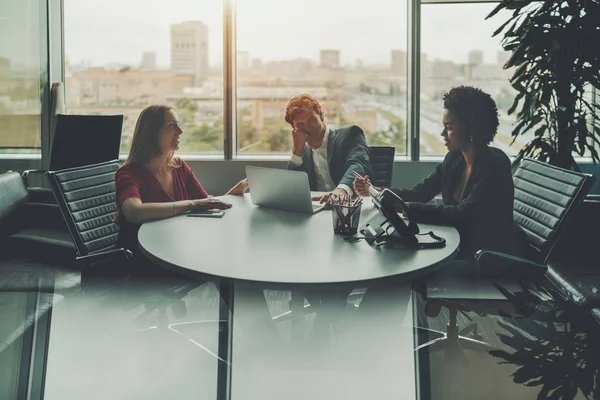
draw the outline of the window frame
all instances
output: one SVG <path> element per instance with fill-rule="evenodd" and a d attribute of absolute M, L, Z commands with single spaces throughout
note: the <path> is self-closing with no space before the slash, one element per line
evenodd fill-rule
<path fill-rule="evenodd" d="M 421 4 L 501 3 L 497 0 L 407 0 L 408 11 L 406 24 L 407 28 L 407 114 L 406 129 L 407 143 L 406 148 L 407 154 L 394 156 L 396 162 L 408 161 L 417 162 L 421 159 L 420 150 L 420 79 L 421 67 L 420 63 L 421 43 Z M 237 101 L 236 94 L 236 75 L 237 71 L 235 58 L 237 53 L 235 28 L 236 24 L 234 0 L 223 0 L 224 8 L 224 94 L 224 127 L 224 160 L 284 160 L 290 157 L 284 154 L 271 155 L 267 154 L 251 155 L 237 154 L 236 125 L 237 121 L 235 109 Z M 430 162 L 442 160 L 444 155 L 424 155 L 422 160 Z"/>
<path fill-rule="evenodd" d="M 236 112 L 237 98 L 236 93 L 237 85 L 236 81 L 237 67 L 236 57 L 237 53 L 236 36 L 235 0 L 222 0 L 224 5 L 224 73 L 223 77 L 224 83 L 224 160 L 268 160 L 277 161 L 290 159 L 288 154 L 239 154 L 237 147 L 237 116 Z M 422 0 L 407 0 L 408 13 L 407 22 L 407 89 L 406 154 L 395 155 L 395 161 L 419 161 L 419 123 L 418 118 L 411 118 L 412 113 L 419 116 L 419 90 L 420 84 L 417 79 L 411 79 L 411 67 L 413 77 L 419 77 L 420 61 L 420 47 L 418 31 L 414 31 L 420 27 L 420 4 Z M 233 98 L 227 98 L 229 94 Z"/>
<path fill-rule="evenodd" d="M 223 144 L 223 154 L 198 154 L 181 152 L 182 158 L 190 160 L 217 160 L 277 161 L 289 159 L 287 154 L 248 154 L 238 153 L 237 144 L 237 84 L 236 80 L 237 70 L 236 56 L 237 52 L 236 39 L 236 9 L 235 0 L 222 0 L 223 6 Z M 435 4 L 467 4 L 500 3 L 500 0 L 407 0 L 408 11 L 406 24 L 407 30 L 407 109 L 406 131 L 407 139 L 407 155 L 396 155 L 395 160 L 400 162 L 424 160 L 428 162 L 441 160 L 443 155 L 420 155 L 420 88 L 421 66 L 420 60 L 421 46 L 421 27 L 422 19 L 421 6 Z M 52 36 L 53 41 L 49 40 L 47 51 L 43 55 L 50 71 L 51 81 L 64 81 L 64 13 L 63 0 L 54 1 L 47 0 L 61 8 L 59 23 L 52 25 L 51 18 L 49 22 L 48 37 Z M 45 115 L 42 122 L 42 164 L 46 164 L 50 149 L 51 138 L 47 113 L 41 113 Z M 59 42 L 61 64 L 59 66 L 50 59 L 50 45 L 56 48 Z M 49 99 L 42 99 L 44 111 Z M 58 13 L 53 12 L 52 17 L 56 18 Z M 42 86 L 49 86 L 49 82 L 44 82 Z M 593 100 L 597 98 L 594 89 Z M 45 89 L 43 93 L 49 93 Z"/>

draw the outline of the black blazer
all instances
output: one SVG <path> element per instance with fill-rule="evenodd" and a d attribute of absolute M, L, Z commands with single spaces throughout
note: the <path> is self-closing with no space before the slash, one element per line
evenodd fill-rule
<path fill-rule="evenodd" d="M 478 154 L 466 183 L 459 203 L 453 199 L 453 192 L 459 183 L 465 168 L 466 163 L 460 151 L 449 152 L 442 163 L 438 165 L 433 173 L 411 189 L 393 189 L 407 204 L 409 217 L 416 222 L 450 225 L 455 226 L 460 233 L 461 239 L 459 259 L 471 259 L 476 252 L 481 249 L 493 250 L 518 255 L 517 231 L 513 223 L 513 212 L 514 190 L 510 160 L 504 152 L 496 148 L 487 147 Z M 444 205 L 425 204 L 441 192 Z"/>
<path fill-rule="evenodd" d="M 365 136 L 361 128 L 355 125 L 350 126 L 334 130 L 330 130 L 328 138 L 327 150 L 328 162 L 330 174 L 335 185 L 344 184 L 352 188 L 354 179 L 353 170 L 362 176 L 371 175 L 370 153 Z M 304 163 L 297 167 L 290 161 L 287 167 L 288 170 L 296 170 L 305 171 L 308 175 L 311 190 L 316 191 L 316 174 L 314 169 L 313 156 L 313 152 L 306 144 L 301 157 Z"/>

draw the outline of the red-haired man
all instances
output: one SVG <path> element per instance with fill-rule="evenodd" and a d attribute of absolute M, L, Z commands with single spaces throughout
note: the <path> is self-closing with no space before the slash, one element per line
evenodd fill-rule
<path fill-rule="evenodd" d="M 285 120 L 292 126 L 293 149 L 288 169 L 305 171 L 308 175 L 311 190 L 327 192 L 323 195 L 312 199 L 324 203 L 333 195 L 353 195 L 354 171 L 363 176 L 372 175 L 368 147 L 365 136 L 361 128 L 355 125 L 341 128 L 335 130 L 328 128 L 324 121 L 323 111 L 318 101 L 308 94 L 302 94 L 291 99 L 286 108 Z"/>

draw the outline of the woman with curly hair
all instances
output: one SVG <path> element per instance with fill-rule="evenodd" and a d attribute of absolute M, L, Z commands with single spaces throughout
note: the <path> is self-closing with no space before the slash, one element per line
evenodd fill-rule
<path fill-rule="evenodd" d="M 416 222 L 451 225 L 457 228 L 460 234 L 461 242 L 458 259 L 471 261 L 478 250 L 483 249 L 505 252 L 511 254 L 517 253 L 516 229 L 513 225 L 513 207 L 514 191 L 510 158 L 500 149 L 489 146 L 496 134 L 499 123 L 497 107 L 490 95 L 477 88 L 466 86 L 460 86 L 453 88 L 443 96 L 442 137 L 449 151 L 442 163 L 438 165 L 433 173 L 411 189 L 391 189 L 407 203 L 407 210 L 402 210 Z M 354 180 L 354 191 L 361 196 L 367 196 L 369 184 L 368 177 Z M 443 205 L 426 204 L 440 193 L 442 194 Z"/>

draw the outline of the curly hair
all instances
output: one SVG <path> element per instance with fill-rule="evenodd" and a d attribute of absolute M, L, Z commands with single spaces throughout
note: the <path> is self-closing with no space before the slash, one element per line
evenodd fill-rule
<path fill-rule="evenodd" d="M 305 111 L 313 111 L 320 116 L 321 120 L 325 119 L 324 118 L 324 114 L 320 104 L 315 98 L 307 94 L 301 94 L 291 99 L 288 104 L 286 108 L 285 121 L 291 125 L 293 124 L 293 118 L 299 113 Z"/>
<path fill-rule="evenodd" d="M 466 126 L 466 130 L 472 142 L 477 146 L 482 146 L 487 145 L 492 142 L 497 132 L 499 124 L 498 110 L 495 102 L 490 95 L 480 89 L 469 86 L 458 86 L 453 88 L 443 96 L 444 108 L 452 113 Z"/>

